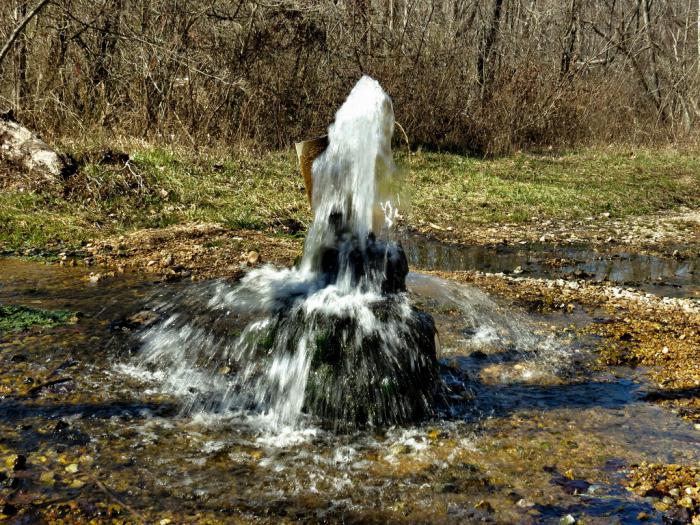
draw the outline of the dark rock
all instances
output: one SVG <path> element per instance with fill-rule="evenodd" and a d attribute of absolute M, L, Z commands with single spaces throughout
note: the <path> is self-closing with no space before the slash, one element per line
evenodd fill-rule
<path fill-rule="evenodd" d="M 1 514 L 2 514 L 6 516 L 12 516 L 16 515 L 18 511 L 17 507 L 16 507 L 10 503 L 4 503 L 2 506 Z"/>
<path fill-rule="evenodd" d="M 379 240 L 370 234 L 363 248 L 357 240 L 346 241 L 335 246 L 328 246 L 321 250 L 319 265 L 320 272 L 325 275 L 328 284 L 336 282 L 341 270 L 342 261 L 347 261 L 353 285 L 358 285 L 362 277 L 367 276 L 374 282 L 380 282 L 383 293 L 397 293 L 406 291 L 405 280 L 409 270 L 407 258 L 402 247 L 395 243 Z"/>
<path fill-rule="evenodd" d="M 125 164 L 130 160 L 130 156 L 126 153 L 122 151 L 116 151 L 111 149 L 107 149 L 102 152 L 98 163 L 104 165 L 121 165 Z"/>
<path fill-rule="evenodd" d="M 299 310 L 291 314 L 286 311 L 280 314 L 273 330 L 257 342 L 261 355 L 269 354 L 280 333 L 289 348 L 273 349 L 295 353 L 297 341 L 308 336 L 308 326 L 314 327 L 315 338 L 312 349 L 310 371 L 306 387 L 305 410 L 321 418 L 335 428 L 391 425 L 421 420 L 433 414 L 433 402 L 438 381 L 434 323 L 432 317 L 416 309 L 406 312 L 403 298 L 388 296 L 370 307 L 380 324 L 392 326 L 400 343 L 387 352 L 380 332 L 363 329 L 356 317 L 317 313 L 310 316 Z"/>
<path fill-rule="evenodd" d="M 26 470 L 27 466 L 27 460 L 26 456 L 22 455 L 17 455 L 13 463 L 13 471 L 17 471 Z"/>
<path fill-rule="evenodd" d="M 452 494 L 457 493 L 459 489 L 457 485 L 453 483 L 445 483 L 440 488 L 440 492 L 448 494 Z"/>
<path fill-rule="evenodd" d="M 561 475 L 557 475 L 552 478 L 551 483 L 560 486 L 563 490 L 569 494 L 582 494 L 587 491 L 591 484 L 585 480 L 577 479 L 573 479 L 573 480 Z"/>
<path fill-rule="evenodd" d="M 2 486 L 7 489 L 14 490 L 19 489 L 22 484 L 20 479 L 16 477 L 11 477 L 7 478 L 3 481 Z"/>
<path fill-rule="evenodd" d="M 69 428 L 69 424 L 63 420 L 59 420 L 54 427 L 53 432 L 55 433 L 60 432 Z"/>

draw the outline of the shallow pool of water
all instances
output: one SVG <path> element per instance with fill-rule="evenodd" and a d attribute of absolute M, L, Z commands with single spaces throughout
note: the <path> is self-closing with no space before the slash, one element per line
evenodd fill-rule
<path fill-rule="evenodd" d="M 639 254 L 621 250 L 603 253 L 585 246 L 564 246 L 543 244 L 471 246 L 445 244 L 436 240 L 414 235 L 404 235 L 402 242 L 411 267 L 427 270 L 449 271 L 472 270 L 497 273 L 502 272 L 537 278 L 577 278 L 638 288 L 651 293 L 671 297 L 700 297 L 700 257 L 680 259 Z"/>
<path fill-rule="evenodd" d="M 157 284 L 131 274 L 90 285 L 84 271 L 0 258 L 0 303 L 79 311 L 83 315 L 75 325 L 0 335 L 0 450 L 5 458 L 18 453 L 27 457 L 27 469 L 12 473 L 2 483 L 1 494 L 28 523 L 61 502 L 74 502 L 73 512 L 96 518 L 114 513 L 133 521 L 248 522 L 447 523 L 481 521 L 493 523 L 558 523 L 570 515 L 587 523 L 635 523 L 640 512 L 647 512 L 651 523 L 663 522 L 651 503 L 622 488 L 626 468 L 639 461 L 696 463 L 700 458 L 696 429 L 666 410 L 641 400 L 646 387 L 640 371 L 621 368 L 595 372 L 590 366 L 596 341 L 579 337 L 576 327 L 591 321 L 584 313 L 546 317 L 507 308 L 478 290 L 412 273 L 408 279 L 412 299 L 435 316 L 441 339 L 442 379 L 451 386 L 437 417 L 420 425 L 336 435 L 312 420 L 297 428 L 272 429 L 260 414 L 240 413 L 181 415 L 184 394 L 164 390 L 162 378 L 135 365 L 138 344 L 123 318 L 193 286 L 197 294 L 206 294 L 210 284 Z"/>

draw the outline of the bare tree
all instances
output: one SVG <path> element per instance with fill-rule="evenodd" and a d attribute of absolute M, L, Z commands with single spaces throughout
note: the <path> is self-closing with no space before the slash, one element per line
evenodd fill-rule
<path fill-rule="evenodd" d="M 215 142 L 226 144 L 241 141 L 267 147 L 283 147 L 302 137 L 323 132 L 337 106 L 361 73 L 377 77 L 394 97 L 397 116 L 414 143 L 494 154 L 519 148 L 620 140 L 653 140 L 692 134 L 700 119 L 700 24 L 700 2 L 660 0 L 602 0 L 598 2 L 547 0 L 282 0 L 109 0 L 24 0 L 0 3 L 0 67 L 0 110 L 14 108 L 23 122 L 44 132 L 63 133 L 111 132 L 141 136 L 160 141 L 183 141 L 191 146 Z M 26 4 L 26 13 L 20 22 L 13 7 Z M 3 60 L 12 48 L 14 60 Z"/>

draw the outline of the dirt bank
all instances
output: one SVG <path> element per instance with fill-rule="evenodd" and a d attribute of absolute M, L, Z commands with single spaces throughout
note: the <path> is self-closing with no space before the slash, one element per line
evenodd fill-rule
<path fill-rule="evenodd" d="M 543 243 L 567 245 L 584 244 L 604 250 L 623 250 L 654 255 L 684 257 L 697 256 L 700 252 L 700 210 L 683 208 L 678 210 L 621 218 L 611 218 L 608 213 L 575 221 L 548 219 L 523 223 L 507 223 L 480 225 L 464 228 L 445 226 L 422 220 L 416 225 L 410 225 L 409 229 L 447 243 L 460 244 L 500 244 Z"/>

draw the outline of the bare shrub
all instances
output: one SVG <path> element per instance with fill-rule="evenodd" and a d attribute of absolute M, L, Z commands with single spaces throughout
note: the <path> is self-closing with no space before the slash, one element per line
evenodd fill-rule
<path fill-rule="evenodd" d="M 496 154 L 524 148 L 559 147 L 620 141 L 636 143 L 689 139 L 700 118 L 700 68 L 697 2 L 662 0 L 569 1 L 495 0 L 279 0 L 262 2 L 258 0 L 120 0 L 97 2 L 90 0 L 51 0 L 26 27 L 0 66 L 0 109 L 12 109 L 27 124 L 49 134 L 90 134 L 96 130 L 197 147 L 216 144 L 253 144 L 259 147 L 286 147 L 294 141 L 323 132 L 337 106 L 362 72 L 376 76 L 394 98 L 397 116 L 415 145 Z M 0 5 L 0 40 L 5 41 L 38 0 L 10 0 Z"/>

